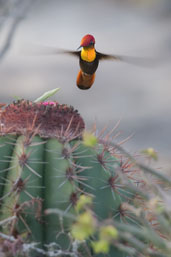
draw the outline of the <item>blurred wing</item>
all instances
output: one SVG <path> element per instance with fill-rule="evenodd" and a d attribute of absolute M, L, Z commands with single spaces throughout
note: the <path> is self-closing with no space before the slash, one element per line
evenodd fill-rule
<path fill-rule="evenodd" d="M 117 60 L 121 61 L 121 59 L 122 61 L 121 56 L 113 55 L 104 54 L 96 51 L 97 56 L 99 60 Z"/>
<path fill-rule="evenodd" d="M 153 65 L 154 60 L 150 59 L 151 58 L 139 57 L 126 56 L 116 55 L 111 55 L 100 53 L 96 51 L 97 56 L 99 60 L 107 60 L 120 61 L 130 64 L 141 66 L 148 67 Z"/>
<path fill-rule="evenodd" d="M 80 56 L 80 51 L 72 51 L 59 48 L 59 49 L 54 47 L 44 46 L 33 45 L 26 46 L 25 45 L 23 50 L 22 48 L 22 52 L 27 55 L 52 55 L 63 54 L 67 54 L 78 57 Z"/>

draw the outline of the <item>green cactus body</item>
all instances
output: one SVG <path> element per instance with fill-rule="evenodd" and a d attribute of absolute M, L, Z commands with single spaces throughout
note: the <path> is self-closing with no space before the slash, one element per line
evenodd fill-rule
<path fill-rule="evenodd" d="M 68 218 L 62 218 L 55 215 L 51 215 L 45 216 L 43 211 L 49 208 L 56 208 L 62 211 L 73 212 L 72 203 L 72 196 L 76 188 L 76 183 L 72 183 L 67 179 L 66 175 L 70 165 L 69 161 L 64 158 L 62 152 L 65 146 L 56 139 L 45 140 L 37 136 L 33 137 L 28 144 L 27 137 L 20 136 L 15 143 L 12 156 L 9 162 L 9 166 L 3 188 L 3 193 L 0 219 L 3 220 L 14 215 L 18 216 L 17 221 L 13 223 L 10 229 L 10 234 L 17 236 L 18 234 L 30 237 L 32 241 L 39 242 L 43 245 L 53 242 L 58 243 L 58 237 L 63 249 L 68 247 L 65 231 L 69 230 L 69 226 L 71 222 Z M 9 234 L 9 228 L 7 227 L 4 232 Z"/>
<path fill-rule="evenodd" d="M 45 190 L 44 199 L 45 203 L 44 204 L 44 209 L 52 208 L 56 208 L 64 212 L 70 213 L 74 213 L 73 206 L 73 198 L 76 191 L 77 182 L 72 183 L 67 177 L 68 171 L 71 167 L 69 160 L 65 159 L 63 153 L 64 149 L 64 145 L 58 141 L 54 139 L 49 139 L 47 142 L 45 151 L 46 153 L 45 162 L 46 162 L 45 166 L 44 183 Z M 71 224 L 71 220 L 64 216 L 62 219 L 59 215 L 57 219 L 56 215 L 48 215 L 46 218 L 46 243 L 55 242 L 57 237 L 59 239 L 60 243 L 65 249 L 68 247 L 69 241 L 64 232 L 69 230 Z M 65 242 L 68 241 L 68 244 Z"/>
<path fill-rule="evenodd" d="M 121 184 L 120 185 L 120 180 L 118 176 L 118 172 L 120 172 L 120 165 L 119 160 L 115 157 L 106 149 L 104 145 L 99 144 L 94 148 L 88 147 L 81 143 L 77 148 L 74 154 L 75 158 L 75 162 L 84 167 L 88 168 L 82 171 L 81 176 L 86 179 L 85 185 L 81 186 L 84 192 L 94 195 L 94 210 L 96 214 L 100 219 L 104 219 L 109 218 L 116 214 L 120 206 L 124 201 L 128 201 L 132 199 L 133 195 L 130 190 L 125 187 Z"/>
<path fill-rule="evenodd" d="M 16 216 L 13 220 L 2 227 L 1 231 L 5 234 L 16 238 L 21 237 L 24 242 L 38 242 L 38 248 L 46 252 L 48 257 L 47 245 L 51 245 L 55 244 L 55 249 L 63 251 L 60 256 L 74 256 L 74 248 L 70 234 L 71 226 L 75 221 L 76 213 L 75 208 L 79 195 L 84 194 L 93 196 L 93 207 L 92 211 L 100 222 L 105 219 L 111 219 L 116 217 L 122 203 L 130 201 L 133 197 L 130 191 L 120 184 L 120 180 L 118 176 L 119 168 L 119 161 L 108 149 L 105 145 L 98 144 L 93 147 L 85 146 L 83 142 L 79 140 L 80 134 L 84 128 L 84 124 L 80 116 L 68 107 L 50 106 L 43 106 L 21 101 L 17 104 L 13 104 L 7 108 L 1 116 L 1 121 L 4 125 L 2 136 L 0 138 L 0 166 L 1 182 L 0 186 L 1 200 L 0 221 Z M 123 257 L 127 255 L 112 247 L 108 256 Z M 91 249 L 87 252 L 86 248 L 80 247 L 80 257 L 93 256 L 104 256 L 94 254 L 90 255 Z M 58 211 L 59 215 L 45 213 L 49 209 L 53 209 Z M 31 256 L 41 256 L 41 253 L 32 252 Z M 58 124 L 58 120 L 55 115 L 59 116 L 59 120 L 62 119 L 62 124 Z M 15 110 L 13 116 L 10 116 L 13 110 Z M 16 134 L 11 136 L 7 133 Z M 42 252 L 42 257 L 46 254 Z M 52 117 L 52 123 L 49 117 Z M 15 136 L 17 134 L 23 135 Z"/>
<path fill-rule="evenodd" d="M 7 168 L 8 170 L 9 164 L 9 158 L 10 158 L 14 147 L 15 139 L 17 137 L 13 136 L 9 136 L 7 137 L 0 137 L 0 154 L 1 158 L 0 165 L 0 172 L 1 170 L 0 177 L 0 197 L 2 196 L 3 192 L 3 186 L 5 181 L 6 173 Z"/>
<path fill-rule="evenodd" d="M 121 203 L 121 199 L 119 195 L 112 191 L 110 187 L 108 182 L 113 172 L 113 177 L 114 175 L 115 168 L 118 168 L 118 160 L 111 156 L 108 152 L 104 150 L 102 145 L 98 145 L 98 149 L 93 148 L 84 146 L 84 144 L 80 144 L 76 150 L 75 155 L 76 156 L 75 161 L 80 165 L 88 168 L 81 172 L 80 176 L 86 179 L 85 183 L 82 187 L 83 191 L 88 193 L 94 196 L 94 210 L 97 216 L 102 219 L 109 218 L 112 214 L 112 208 L 118 209 Z"/>
<path fill-rule="evenodd" d="M 81 142 L 74 153 L 75 158 L 75 162 L 82 166 L 87 168 L 81 172 L 80 176 L 85 179 L 85 183 L 80 185 L 81 189 L 85 192 L 93 196 L 93 210 L 99 220 L 110 219 L 112 218 L 117 220 L 121 220 L 120 213 L 121 204 L 133 200 L 134 196 L 129 189 L 125 187 L 121 184 L 117 174 L 120 172 L 120 165 L 119 160 L 112 155 L 106 148 L 103 144 L 99 144 L 94 148 L 86 146 Z M 107 256 L 124 257 L 128 255 L 120 251 L 114 247 L 110 247 L 110 250 Z M 98 254 L 94 256 L 102 257 L 105 255 L 103 254 Z"/>

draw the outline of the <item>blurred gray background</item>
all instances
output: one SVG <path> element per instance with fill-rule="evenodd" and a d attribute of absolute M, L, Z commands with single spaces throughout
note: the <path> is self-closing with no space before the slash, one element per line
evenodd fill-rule
<path fill-rule="evenodd" d="M 99 131 L 106 125 L 109 131 L 120 119 L 119 129 L 122 135 L 115 141 L 121 140 L 132 134 L 132 138 L 125 144 L 125 148 L 134 153 L 148 147 L 152 147 L 158 152 L 164 168 L 170 169 L 171 165 L 170 157 L 171 153 L 171 0 L 85 0 L 87 1 L 76 0 L 0 0 L 0 86 L 0 102 L 10 102 L 16 97 L 34 100 L 44 92 L 57 87 L 62 88 L 54 98 L 61 103 L 70 104 L 77 108 L 86 121 L 87 128 L 91 128 L 95 122 Z M 93 34 L 96 39 L 96 49 L 104 53 L 126 55 L 152 58 L 156 60 L 153 66 L 141 67 L 117 62 L 105 61 L 101 62 L 97 71 L 95 83 L 91 89 L 86 91 L 79 90 L 76 86 L 76 77 L 79 70 L 78 59 L 65 55 L 36 55 L 26 54 L 30 46 L 50 46 L 67 49 L 74 50 L 80 45 L 81 38 L 88 33 Z"/>

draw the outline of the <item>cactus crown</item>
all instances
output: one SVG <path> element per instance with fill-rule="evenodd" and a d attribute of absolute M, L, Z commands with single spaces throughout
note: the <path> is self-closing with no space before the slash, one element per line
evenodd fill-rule
<path fill-rule="evenodd" d="M 0 134 L 24 134 L 29 131 L 39 135 L 42 137 L 53 137 L 60 138 L 70 136 L 71 138 L 78 137 L 84 129 L 85 125 L 83 120 L 76 109 L 75 111 L 72 106 L 62 105 L 56 102 L 34 103 L 30 101 L 23 100 L 19 100 L 7 106 L 1 110 L 0 117 L 1 125 Z"/>

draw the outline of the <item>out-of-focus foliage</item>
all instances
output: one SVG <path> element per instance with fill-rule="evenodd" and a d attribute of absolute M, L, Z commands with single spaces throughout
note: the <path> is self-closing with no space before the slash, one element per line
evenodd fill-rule
<path fill-rule="evenodd" d="M 10 48 L 17 28 L 21 21 L 25 18 L 26 14 L 28 11 L 33 2 L 33 0 L 0 0 L 0 35 L 1 33 L 3 28 L 7 29 L 7 32 L 3 42 L 0 42 L 0 61 L 2 61 L 5 56 Z"/>

